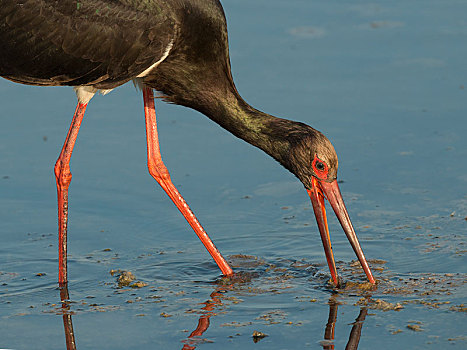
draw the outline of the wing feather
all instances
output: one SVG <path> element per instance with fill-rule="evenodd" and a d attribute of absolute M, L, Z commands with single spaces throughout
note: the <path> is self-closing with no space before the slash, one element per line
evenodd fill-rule
<path fill-rule="evenodd" d="M 175 19 L 169 8 L 161 6 L 162 0 L 147 1 L 144 7 L 138 7 L 128 2 L 113 0 L 3 0 L 0 9 L 0 75 L 12 80 L 30 84 L 45 85 L 94 85 L 99 88 L 113 88 L 133 78 L 159 60 L 175 37 Z"/>

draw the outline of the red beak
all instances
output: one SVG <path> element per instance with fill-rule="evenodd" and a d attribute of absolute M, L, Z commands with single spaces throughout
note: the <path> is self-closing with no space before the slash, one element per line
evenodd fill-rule
<path fill-rule="evenodd" d="M 370 283 L 375 284 L 375 281 L 364 255 L 356 235 L 344 203 L 342 197 L 339 187 L 336 179 L 331 183 L 319 180 L 313 176 L 312 183 L 312 189 L 307 191 L 310 196 L 325 252 L 326 257 L 333 281 L 336 286 L 339 284 L 336 267 L 332 250 L 326 214 L 324 199 L 326 197 L 330 203 L 361 265 L 367 276 Z"/>

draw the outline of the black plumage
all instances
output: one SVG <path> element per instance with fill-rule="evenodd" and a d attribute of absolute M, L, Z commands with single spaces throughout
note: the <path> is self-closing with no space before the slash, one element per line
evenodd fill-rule
<path fill-rule="evenodd" d="M 337 275 L 330 244 L 324 207 L 324 195 L 328 197 L 370 281 L 374 282 L 352 227 L 336 181 L 338 164 L 337 156 L 332 145 L 324 135 L 306 124 L 275 117 L 257 110 L 245 102 L 239 94 L 233 82 L 230 65 L 226 19 L 220 2 L 215 0 L 0 0 L 0 76 L 20 83 L 47 86 L 64 85 L 89 88 L 92 94 L 99 89 L 106 90 L 115 88 L 133 79 L 143 87 L 146 112 L 154 108 L 151 102 L 152 89 L 159 91 L 166 101 L 196 109 L 236 136 L 263 150 L 298 177 L 308 191 L 312 201 L 332 275 L 337 285 Z M 77 129 L 66 157 L 61 155 L 56 166 L 57 185 L 68 176 L 67 187 L 72 177 L 67 167 L 79 126 L 71 126 Z M 165 168 L 160 158 L 158 167 L 152 174 L 160 184 L 165 179 Z M 87 102 L 80 101 L 75 115 L 82 119 Z M 157 145 L 152 154 L 160 156 L 156 134 L 151 145 Z M 146 114 L 147 122 L 155 124 L 155 115 Z M 170 189 L 167 194 L 172 197 L 176 190 Z M 191 214 L 187 211 L 186 218 L 190 222 Z M 148 135 L 148 153 L 150 141 Z"/>
<path fill-rule="evenodd" d="M 26 0 L 20 1 L 2 0 L 0 8 L 0 73 L 3 77 L 17 82 L 36 85 L 68 85 L 72 86 L 91 85 L 103 90 L 114 88 L 130 80 L 161 58 L 166 48 L 175 35 L 175 25 L 174 16 L 169 9 L 159 10 L 154 6 L 132 6 L 131 2 L 121 1 L 79 0 Z M 156 2 L 147 1 L 148 5 Z M 164 9 L 160 4 L 159 9 Z"/>
<path fill-rule="evenodd" d="M 314 173 L 310 165 L 319 147 L 320 158 L 331 164 L 330 180 L 335 179 L 337 170 L 337 157 L 331 144 L 321 133 L 304 124 L 274 117 L 252 108 L 238 94 L 231 75 L 225 14 L 218 0 L 132 0 L 3 0 L 0 9 L 0 75 L 15 82 L 47 86 L 67 85 L 72 86 L 90 86 L 100 89 L 112 89 L 133 79 L 163 57 L 170 46 L 169 54 L 157 67 L 141 79 L 142 83 L 161 92 L 167 101 L 196 109 L 235 135 L 260 148 L 277 160 L 300 179 L 307 188 L 311 188 L 310 176 Z"/>

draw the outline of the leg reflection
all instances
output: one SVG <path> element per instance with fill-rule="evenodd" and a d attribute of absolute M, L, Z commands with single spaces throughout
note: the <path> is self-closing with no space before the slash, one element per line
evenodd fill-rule
<path fill-rule="evenodd" d="M 197 349 L 195 345 L 197 342 L 193 337 L 201 336 L 208 328 L 210 324 L 210 317 L 215 315 L 215 310 L 223 305 L 221 297 L 229 288 L 229 286 L 223 286 L 218 288 L 210 294 L 210 299 L 202 304 L 206 305 L 200 309 L 204 311 L 203 312 L 198 321 L 198 325 L 194 331 L 189 335 L 187 340 L 182 349 L 185 350 L 192 350 Z"/>
<path fill-rule="evenodd" d="M 61 283 L 60 286 L 60 294 L 62 309 L 62 314 L 65 333 L 66 347 L 67 350 L 76 350 L 76 345 L 72 322 L 72 315 L 70 310 L 69 301 L 69 294 L 68 290 L 67 283 Z"/>
<path fill-rule="evenodd" d="M 183 350 L 195 350 L 197 345 L 204 340 L 195 338 L 202 336 L 209 328 L 211 316 L 215 316 L 218 310 L 224 306 L 222 298 L 223 294 L 232 289 L 232 285 L 222 285 L 217 287 L 210 295 L 210 299 L 203 303 L 204 305 L 201 309 L 202 313 L 199 318 L 197 327 L 191 333 L 184 342 Z M 66 350 L 77 350 L 72 321 L 72 313 L 70 309 L 69 293 L 66 282 L 60 285 L 61 310 L 65 332 Z M 320 343 L 324 350 L 335 350 L 333 342 L 335 338 L 335 327 L 337 320 L 338 304 L 333 297 L 328 301 L 329 307 L 329 313 L 328 320 L 325 327 L 324 337 L 325 341 Z M 362 308 L 352 327 L 345 350 L 357 350 L 361 336 L 363 324 L 367 315 L 367 308 Z"/>

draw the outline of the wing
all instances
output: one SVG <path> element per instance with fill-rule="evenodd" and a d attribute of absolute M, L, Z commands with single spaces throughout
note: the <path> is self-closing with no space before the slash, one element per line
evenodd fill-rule
<path fill-rule="evenodd" d="M 2 0 L 0 7 L 0 75 L 11 80 L 27 84 L 44 85 L 92 85 L 98 88 L 113 88 L 133 78 L 161 59 L 174 38 L 176 29 L 173 15 L 170 9 L 163 6 L 164 0 L 145 1 L 113 0 Z"/>

